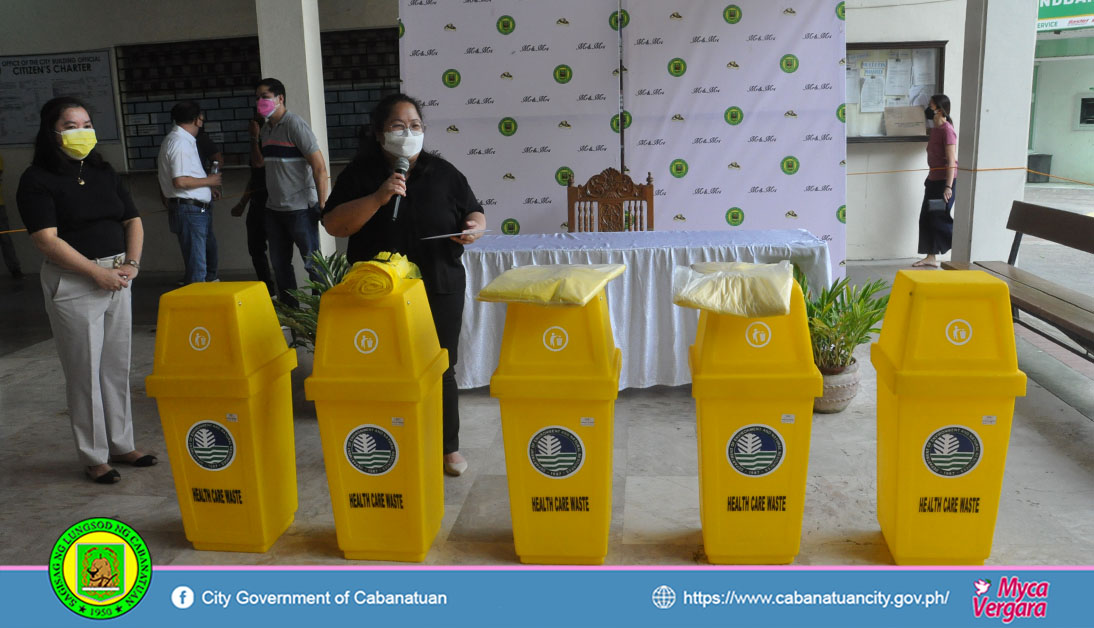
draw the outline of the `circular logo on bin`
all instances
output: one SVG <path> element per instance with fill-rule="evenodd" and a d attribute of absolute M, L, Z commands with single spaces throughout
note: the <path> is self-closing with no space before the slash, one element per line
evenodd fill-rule
<path fill-rule="evenodd" d="M 236 450 L 233 437 L 228 429 L 214 421 L 201 421 L 193 425 L 188 432 L 186 442 L 189 455 L 196 464 L 206 470 L 215 471 L 223 470 L 232 464 Z"/>
<path fill-rule="evenodd" d="M 211 341 L 211 334 L 205 327 L 197 326 L 191 330 L 188 340 L 189 340 L 190 347 L 196 351 L 203 351 L 209 348 Z"/>
<path fill-rule="evenodd" d="M 368 354 L 372 353 L 377 349 L 379 340 L 378 335 L 375 331 L 367 328 L 363 328 L 356 333 L 354 340 L 354 346 L 361 354 Z"/>
<path fill-rule="evenodd" d="M 530 462 L 537 471 L 549 478 L 563 478 L 573 475 L 582 467 L 584 459 L 584 448 L 580 437 L 575 433 L 561 426 L 550 426 L 536 432 L 529 441 L 528 453 Z"/>
<path fill-rule="evenodd" d="M 461 82 L 461 75 L 459 71 L 455 69 L 447 69 L 442 76 L 442 81 L 445 86 L 449 88 L 456 88 Z"/>
<path fill-rule="evenodd" d="M 767 346 L 771 340 L 772 336 L 772 332 L 770 328 L 766 323 L 757 321 L 751 324 L 746 329 L 745 334 L 747 343 L 751 346 L 757 348 L 761 348 Z"/>
<path fill-rule="evenodd" d="M 971 340 L 972 334 L 972 327 L 966 320 L 960 319 L 954 319 L 946 326 L 946 336 L 948 341 L 956 346 L 962 346 L 966 344 Z"/>
<path fill-rule="evenodd" d="M 152 573 L 151 557 L 145 542 L 133 528 L 122 522 L 108 518 L 94 518 L 81 521 L 68 528 L 58 539 L 50 552 L 49 571 L 51 585 L 59 600 L 72 612 L 89 619 L 110 619 L 121 616 L 134 608 L 143 598 L 148 590 Z"/>
<path fill-rule="evenodd" d="M 549 351 L 556 352 L 563 350 L 568 344 L 568 333 L 562 327 L 552 326 L 547 329 L 543 335 L 543 344 Z"/>
<path fill-rule="evenodd" d="M 785 454 L 785 446 L 781 435 L 775 430 L 765 425 L 754 424 L 740 428 L 729 440 L 727 446 L 727 458 L 731 466 L 742 475 L 753 477 L 764 476 L 773 472 L 780 466 Z"/>
<path fill-rule="evenodd" d="M 347 460 L 353 467 L 363 474 L 375 476 L 384 475 L 394 467 L 398 458 L 398 448 L 395 440 L 391 434 L 383 428 L 376 425 L 369 424 L 359 426 L 351 431 L 346 437 L 344 449 Z"/>
<path fill-rule="evenodd" d="M 958 477 L 971 472 L 978 464 L 981 458 L 982 450 L 981 441 L 976 433 L 963 426 L 951 425 L 937 430 L 928 437 L 924 445 L 923 456 L 927 468 L 933 473 L 941 477 Z"/>

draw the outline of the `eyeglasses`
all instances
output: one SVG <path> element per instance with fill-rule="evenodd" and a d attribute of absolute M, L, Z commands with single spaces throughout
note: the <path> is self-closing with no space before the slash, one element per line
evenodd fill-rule
<path fill-rule="evenodd" d="M 419 121 L 413 121 L 408 125 L 402 122 L 394 122 L 385 126 L 385 131 L 390 132 L 402 133 L 408 129 L 416 133 L 423 132 L 426 128 L 424 124 Z"/>

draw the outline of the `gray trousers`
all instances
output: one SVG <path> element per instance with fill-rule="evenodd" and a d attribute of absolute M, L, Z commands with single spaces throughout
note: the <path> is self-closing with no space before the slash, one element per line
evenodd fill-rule
<path fill-rule="evenodd" d="M 87 466 L 105 464 L 111 455 L 122 455 L 135 450 L 133 434 L 129 381 L 131 342 L 131 295 L 129 287 L 114 293 L 101 289 L 89 277 L 45 261 L 41 270 L 41 280 L 46 308 L 66 380 L 66 390 L 72 428 L 80 461 Z M 113 268 L 114 258 L 103 258 L 96 263 Z"/>

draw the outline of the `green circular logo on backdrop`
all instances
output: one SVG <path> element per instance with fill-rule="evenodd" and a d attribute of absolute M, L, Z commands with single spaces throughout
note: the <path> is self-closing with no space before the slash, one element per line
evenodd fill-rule
<path fill-rule="evenodd" d="M 622 113 L 622 121 L 620 114 L 617 114 L 612 117 L 610 124 L 613 131 L 619 133 L 621 129 L 629 128 L 632 122 L 632 116 L 628 111 L 624 110 Z"/>
<path fill-rule="evenodd" d="M 508 35 L 515 31 L 515 19 L 508 15 L 503 15 L 498 19 L 496 24 L 498 32 L 504 35 Z"/>
<path fill-rule="evenodd" d="M 726 213 L 725 218 L 727 223 L 732 226 L 739 226 L 744 222 L 745 214 L 741 208 L 737 207 L 731 207 Z"/>
<path fill-rule="evenodd" d="M 553 75 L 554 79 L 557 83 L 564 84 L 568 83 L 573 77 L 573 71 L 571 67 L 564 64 L 560 64 L 554 68 Z"/>
<path fill-rule="evenodd" d="M 399 19 L 397 30 L 398 34 L 398 38 L 402 38 L 404 36 L 405 32 L 405 27 L 403 23 Z"/>
<path fill-rule="evenodd" d="M 726 22 L 730 24 L 736 24 L 740 22 L 742 18 L 742 9 L 737 5 L 731 4 L 726 7 L 723 12 L 723 17 Z"/>
<path fill-rule="evenodd" d="M 398 459 L 398 447 L 392 434 L 378 425 L 367 424 L 358 426 L 348 433 L 344 443 L 344 452 L 347 462 L 360 473 L 371 476 L 378 476 L 386 474 L 394 467 Z"/>
<path fill-rule="evenodd" d="M 517 121 L 511 117 L 505 117 L 498 122 L 498 131 L 504 136 L 509 137 L 515 134 L 518 128 Z"/>
<path fill-rule="evenodd" d="M 838 4 L 835 11 L 837 16 L 839 20 L 845 20 L 845 3 L 841 1 Z"/>
<path fill-rule="evenodd" d="M 574 173 L 572 169 L 566 166 L 564 166 L 557 169 L 554 178 L 557 183 L 562 186 L 568 186 L 573 179 Z"/>
<path fill-rule="evenodd" d="M 676 178 L 682 178 L 687 175 L 689 168 L 687 162 L 682 159 L 674 159 L 670 164 L 669 169 L 672 176 Z"/>
<path fill-rule="evenodd" d="M 846 224 L 846 205 L 841 205 L 837 210 L 836 214 L 837 220 L 841 223 Z"/>
<path fill-rule="evenodd" d="M 727 109 L 724 114 L 724 118 L 727 123 L 734 126 L 739 125 L 743 120 L 743 110 L 735 105 Z"/>
<path fill-rule="evenodd" d="M 841 104 L 837 109 L 836 115 L 839 120 L 844 124 L 846 120 L 846 104 Z"/>
<path fill-rule="evenodd" d="M 609 18 L 609 24 L 613 30 L 617 31 L 627 26 L 630 21 L 629 13 L 625 10 L 621 10 L 617 11 L 613 11 Z"/>
<path fill-rule="evenodd" d="M 459 71 L 454 69 L 447 69 L 442 76 L 442 81 L 445 86 L 449 88 L 455 88 L 461 83 L 461 75 Z"/>
<path fill-rule="evenodd" d="M 782 159 L 780 166 L 784 174 L 791 175 L 796 174 L 800 168 L 800 162 L 796 157 L 788 156 Z"/>
<path fill-rule="evenodd" d="M 192 426 L 188 432 L 186 440 L 187 450 L 193 462 L 203 469 L 211 471 L 218 471 L 226 468 L 231 465 L 234 460 L 235 448 L 234 440 L 229 430 L 219 423 L 214 421 L 199 421 Z"/>
<path fill-rule="evenodd" d="M 687 64 L 682 58 L 675 58 L 670 60 L 667 67 L 670 75 L 674 77 L 680 77 L 684 75 L 687 69 Z"/>
<path fill-rule="evenodd" d="M 63 605 L 76 614 L 89 619 L 109 619 L 118 617 L 133 609 L 147 593 L 152 575 L 151 558 L 147 544 L 133 528 L 122 522 L 108 518 L 93 518 L 81 521 L 68 528 L 58 539 L 50 552 L 49 577 L 53 591 Z"/>
<path fill-rule="evenodd" d="M 787 73 L 793 73 L 799 68 L 799 60 L 794 54 L 787 54 L 780 58 L 779 65 L 780 69 Z"/>
<path fill-rule="evenodd" d="M 520 226 L 518 221 L 512 218 L 508 218 L 503 220 L 500 227 L 501 232 L 506 235 L 517 235 L 520 231 Z"/>

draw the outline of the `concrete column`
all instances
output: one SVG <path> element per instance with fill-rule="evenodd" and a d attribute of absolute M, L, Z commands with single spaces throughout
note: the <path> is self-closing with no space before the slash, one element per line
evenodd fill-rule
<path fill-rule="evenodd" d="M 262 77 L 278 78 L 286 87 L 286 107 L 306 121 L 315 135 L 330 172 L 326 117 L 318 4 L 317 0 L 255 0 Z M 320 248 L 326 256 L 335 251 L 335 239 L 320 226 Z M 298 264 L 298 280 L 306 277 Z"/>
<path fill-rule="evenodd" d="M 1036 38 L 1037 3 L 1023 0 L 967 0 L 964 57 L 960 111 L 954 116 L 958 132 L 958 159 L 960 169 L 958 175 L 958 199 L 955 204 L 952 260 L 958 261 L 1006 260 L 1013 234 L 1005 228 L 1012 201 L 1024 199 L 1025 170 L 985 171 L 994 168 L 1026 167 L 1029 119 L 1028 100 L 1032 83 Z"/>

